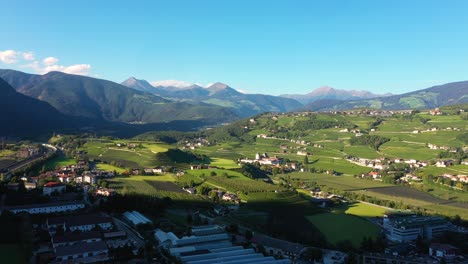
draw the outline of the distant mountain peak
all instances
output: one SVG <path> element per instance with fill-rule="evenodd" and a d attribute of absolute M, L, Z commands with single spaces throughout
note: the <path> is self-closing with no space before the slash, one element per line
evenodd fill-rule
<path fill-rule="evenodd" d="M 151 82 L 151 85 L 155 87 L 173 87 L 182 89 L 185 88 L 193 87 L 194 85 L 193 83 L 185 82 L 187 81 L 171 80 L 163 80 L 159 81 L 155 81 Z"/>
<path fill-rule="evenodd" d="M 207 87 L 207 89 L 210 89 L 223 90 L 231 87 L 227 86 L 229 85 L 220 82 L 217 82 Z"/>
<path fill-rule="evenodd" d="M 149 83 L 145 80 L 141 80 L 134 77 L 129 77 L 128 79 L 121 83 L 121 85 L 137 90 L 145 92 L 153 93 L 154 87 Z"/>

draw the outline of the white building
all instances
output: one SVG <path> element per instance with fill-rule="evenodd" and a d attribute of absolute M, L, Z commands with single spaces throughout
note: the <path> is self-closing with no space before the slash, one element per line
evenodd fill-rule
<path fill-rule="evenodd" d="M 53 182 L 49 182 L 43 186 L 43 195 L 50 195 L 55 192 L 62 193 L 65 191 L 66 186 L 60 183 Z"/>
<path fill-rule="evenodd" d="M 55 203 L 33 204 L 28 205 L 24 205 L 9 207 L 7 207 L 4 209 L 14 213 L 26 212 L 30 214 L 46 214 L 53 213 L 66 212 L 79 210 L 85 208 L 85 202 L 57 202 Z"/>
<path fill-rule="evenodd" d="M 448 227 L 447 221 L 440 217 L 430 217 L 411 215 L 407 215 L 391 214 L 384 216 L 383 226 L 386 231 L 388 239 L 392 241 L 405 242 L 412 241 L 416 240 L 419 236 L 423 239 L 431 239 L 435 236 L 447 231 Z"/>

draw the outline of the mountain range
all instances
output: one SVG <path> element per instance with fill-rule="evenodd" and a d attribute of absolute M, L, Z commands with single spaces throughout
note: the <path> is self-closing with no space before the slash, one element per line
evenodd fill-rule
<path fill-rule="evenodd" d="M 225 122 L 234 120 L 239 117 L 227 108 L 205 104 L 195 104 L 187 102 L 176 102 L 168 100 L 156 95 L 135 90 L 110 81 L 59 72 L 52 72 L 42 75 L 33 75 L 11 70 L 0 70 L 0 76 L 21 94 L 47 102 L 62 114 L 112 122 L 139 123 L 148 123 L 167 122 L 175 120 L 195 120 L 199 119 L 213 123 Z"/>
<path fill-rule="evenodd" d="M 337 89 L 327 86 L 323 86 L 316 89 L 309 93 L 303 95 L 301 94 L 285 94 L 280 96 L 294 99 L 300 102 L 305 105 L 317 101 L 327 99 L 344 101 L 345 100 L 350 100 L 369 99 L 379 97 L 384 97 L 393 95 L 389 94 L 380 95 L 372 93 L 367 91 L 345 90 L 341 90 Z"/>
<path fill-rule="evenodd" d="M 141 91 L 148 91 L 153 94 L 160 96 L 173 101 L 178 101 L 200 103 L 214 105 L 230 109 L 240 117 L 246 117 L 264 112 L 286 112 L 301 108 L 302 104 L 293 99 L 261 94 L 244 94 L 223 83 L 217 82 L 205 88 L 194 84 L 186 87 L 164 86 L 159 86 L 153 87 L 149 82 L 131 77 L 121 84 L 130 88 Z"/>
<path fill-rule="evenodd" d="M 415 109 L 426 109 L 439 107 L 449 105 L 468 103 L 468 81 L 463 81 L 461 82 L 453 82 L 403 94 L 372 98 L 368 99 L 351 100 L 345 101 L 333 99 L 323 99 L 306 104 L 303 109 L 314 111 L 324 111 L 343 110 L 357 108 L 368 108 L 388 110 Z"/>
<path fill-rule="evenodd" d="M 299 110 L 326 111 L 359 108 L 396 109 L 413 109 L 432 108 L 447 105 L 468 102 L 468 81 L 450 83 L 400 95 L 377 95 L 369 92 L 337 90 L 330 87 L 323 87 L 304 95 L 283 95 L 286 97 L 257 94 L 244 94 L 223 83 L 218 82 L 207 87 L 179 82 L 159 82 L 154 86 L 147 81 L 130 78 L 121 84 L 105 80 L 53 71 L 43 75 L 30 74 L 12 70 L 0 70 L 0 122 L 7 125 L 0 128 L 0 135 L 10 134 L 19 136 L 21 132 L 51 131 L 68 129 L 73 130 L 89 127 L 109 133 L 117 131 L 127 135 L 153 130 L 189 130 L 235 120 L 264 112 L 283 112 Z"/>

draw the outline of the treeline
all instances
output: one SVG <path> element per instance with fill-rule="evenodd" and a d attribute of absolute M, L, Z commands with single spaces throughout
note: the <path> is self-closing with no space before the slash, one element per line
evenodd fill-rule
<path fill-rule="evenodd" d="M 316 115 L 312 115 L 308 120 L 298 121 L 296 122 L 292 128 L 294 130 L 304 131 L 305 130 L 314 130 L 330 128 L 335 127 L 344 127 L 353 128 L 356 126 L 355 125 L 346 120 L 329 120 L 319 119 Z"/>
<path fill-rule="evenodd" d="M 468 153 L 465 153 L 462 148 L 456 148 L 455 151 L 448 151 L 450 150 L 444 151 L 439 153 L 439 158 L 442 159 L 454 159 L 455 161 L 455 163 L 460 164 L 461 161 L 467 158 L 468 158 Z"/>
<path fill-rule="evenodd" d="M 160 152 L 156 154 L 156 158 L 159 160 L 166 160 L 168 159 L 173 162 L 178 163 L 209 163 L 209 159 L 206 155 L 196 154 L 187 151 L 183 151 L 179 149 L 169 149 L 168 151 L 164 152 Z"/>
<path fill-rule="evenodd" d="M 468 144 L 468 132 L 465 132 L 465 133 L 458 135 L 456 138 L 461 141 L 465 143 L 466 144 Z"/>
<path fill-rule="evenodd" d="M 388 138 L 375 135 L 363 135 L 359 137 L 352 137 L 350 140 L 350 144 L 353 145 L 366 145 L 378 150 L 381 145 L 391 140 Z"/>
<path fill-rule="evenodd" d="M 255 141 L 255 136 L 249 135 L 248 132 L 250 131 L 243 126 L 243 122 L 236 122 L 236 123 L 229 125 L 221 127 L 216 128 L 207 132 L 206 131 L 207 139 L 211 142 L 216 143 L 230 141 L 238 141 L 246 143 L 250 143 Z"/>
<path fill-rule="evenodd" d="M 261 169 L 261 167 L 254 164 L 243 164 L 239 171 L 240 172 L 245 176 L 252 179 L 266 178 L 268 177 L 266 172 L 265 171 Z"/>
<path fill-rule="evenodd" d="M 118 194 L 108 198 L 107 202 L 100 202 L 100 209 L 106 211 L 110 213 L 122 213 L 126 211 L 132 211 L 136 210 L 144 214 L 150 215 L 155 217 L 162 216 L 167 208 L 173 204 L 173 201 L 168 197 L 162 199 L 142 194 L 134 193 L 130 193 L 122 195 Z"/>
<path fill-rule="evenodd" d="M 135 140 L 148 141 L 162 142 L 170 144 L 176 143 L 187 139 L 191 139 L 196 137 L 200 137 L 201 133 L 199 132 L 191 132 L 171 131 L 155 131 L 151 132 L 148 132 L 134 137 Z"/>

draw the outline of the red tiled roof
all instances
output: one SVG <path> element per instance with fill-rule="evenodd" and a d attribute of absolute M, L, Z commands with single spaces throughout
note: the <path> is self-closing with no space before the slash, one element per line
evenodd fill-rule
<path fill-rule="evenodd" d="M 55 182 L 49 182 L 45 184 L 44 187 L 49 187 L 49 188 L 53 187 L 57 187 L 62 185 L 62 184 Z"/>

